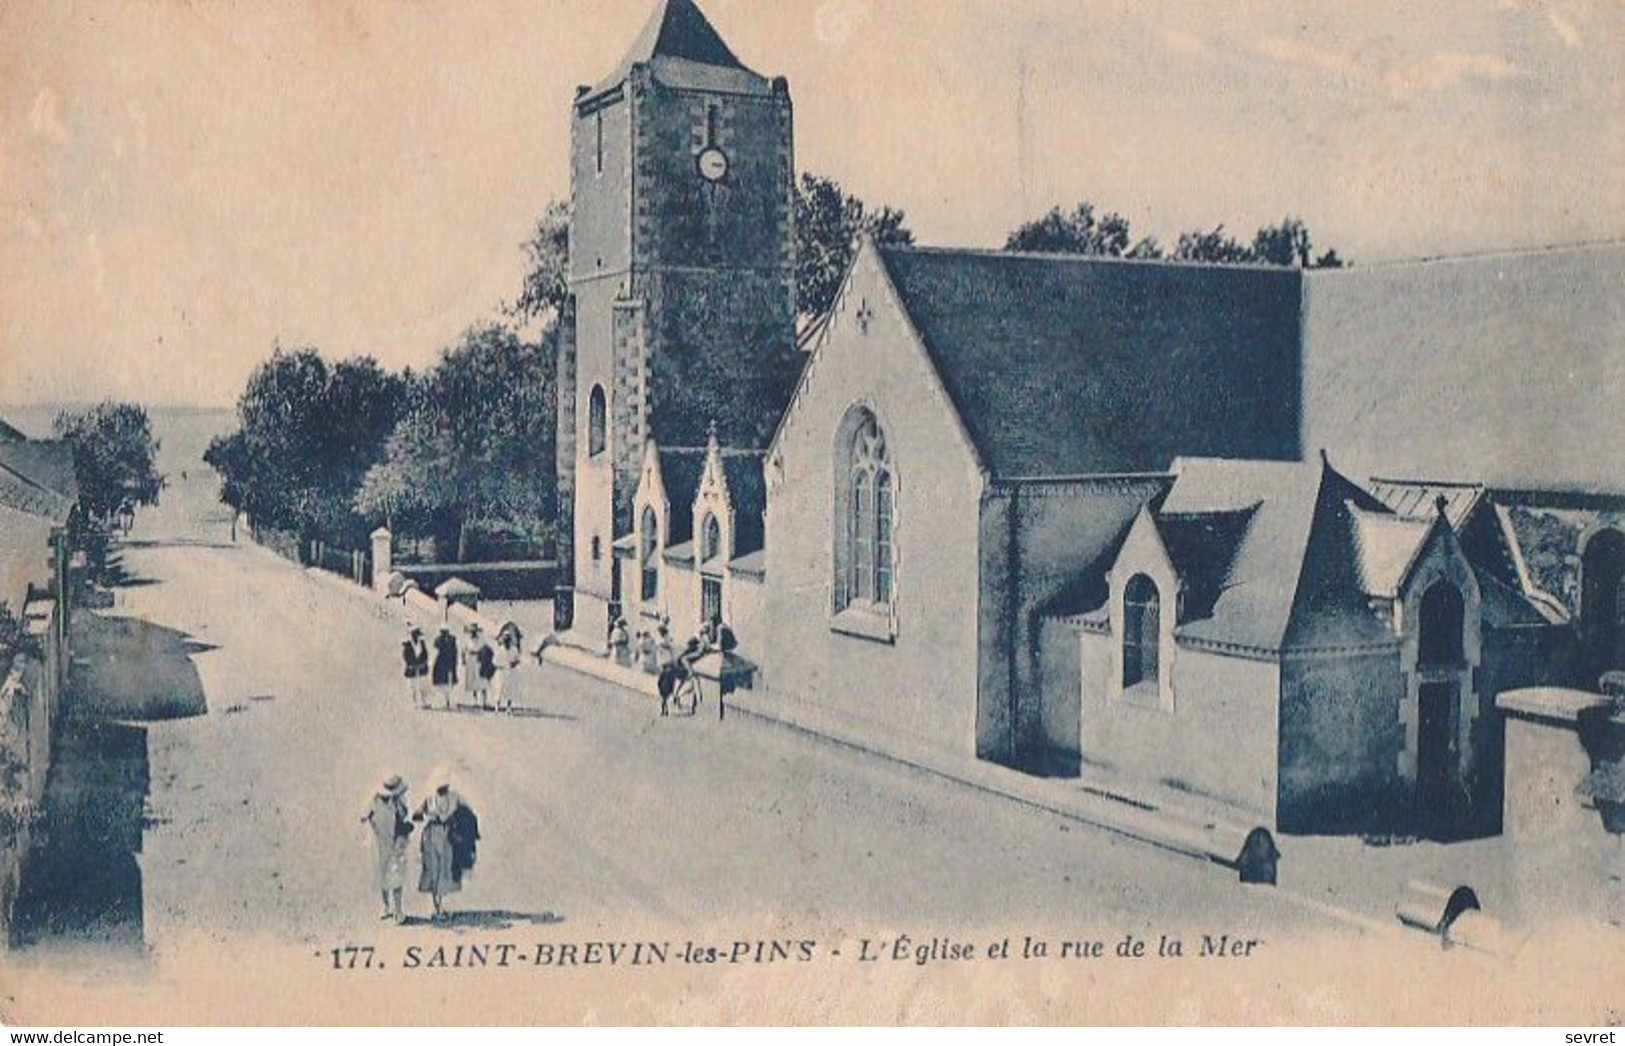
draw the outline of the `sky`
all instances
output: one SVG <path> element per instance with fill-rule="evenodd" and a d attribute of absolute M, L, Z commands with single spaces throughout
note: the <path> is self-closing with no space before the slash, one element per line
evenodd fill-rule
<path fill-rule="evenodd" d="M 521 243 L 549 200 L 565 197 L 572 90 L 611 70 L 655 7 L 655 0 L 260 0 L 10 0 L 0 7 L 0 402 L 58 402 L 114 396 L 154 404 L 228 405 L 275 343 L 316 345 L 332 358 L 368 354 L 393 367 L 427 365 L 468 326 L 494 318 L 523 277 Z M 1169 244 L 1183 230 L 1223 223 L 1242 237 L 1291 213 L 1355 263 L 1625 238 L 1625 5 L 1611 0 L 1365 0 L 1357 4 L 1319 0 L 699 0 L 746 65 L 789 78 L 795 102 L 798 168 L 834 176 L 868 201 L 902 207 L 923 244 L 998 247 L 1011 227 L 1054 206 L 1089 199 Z"/>

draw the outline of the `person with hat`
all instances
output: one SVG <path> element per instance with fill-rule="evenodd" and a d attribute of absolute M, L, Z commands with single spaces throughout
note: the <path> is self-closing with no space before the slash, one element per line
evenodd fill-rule
<path fill-rule="evenodd" d="M 444 771 L 437 771 L 433 778 L 431 792 L 413 814 L 413 820 L 423 822 L 424 828 L 420 839 L 421 861 L 418 891 L 432 895 L 435 922 L 445 920 L 445 897 L 461 890 L 463 878 L 473 865 L 478 836 L 477 820 L 461 796 L 452 790 L 448 776 Z"/>
<path fill-rule="evenodd" d="M 381 918 L 403 923 L 402 896 L 404 888 L 408 839 L 414 829 L 406 801 L 407 785 L 397 773 L 390 776 L 381 784 L 373 798 L 369 812 L 360 819 L 370 825 L 375 839 L 376 851 L 375 880 L 384 908 Z"/>
<path fill-rule="evenodd" d="M 404 668 L 404 677 L 415 708 L 426 708 L 428 702 L 427 688 L 429 683 L 430 665 L 428 648 L 420 628 L 412 626 L 402 644 L 402 656 Z"/>
<path fill-rule="evenodd" d="M 459 650 L 457 642 L 447 626 L 442 624 L 434 644 L 434 655 L 431 672 L 432 684 L 437 692 L 442 696 L 445 708 L 450 709 L 452 702 L 452 690 L 457 680 Z"/>
<path fill-rule="evenodd" d="M 494 650 L 484 636 L 478 623 L 469 625 L 467 632 L 468 639 L 464 652 L 465 683 L 472 703 L 484 710 L 489 710 L 490 691 L 496 670 Z"/>

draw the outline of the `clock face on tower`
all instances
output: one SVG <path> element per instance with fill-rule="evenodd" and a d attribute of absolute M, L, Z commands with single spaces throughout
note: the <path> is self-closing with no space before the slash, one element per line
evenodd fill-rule
<path fill-rule="evenodd" d="M 697 156 L 697 167 L 700 175 L 706 180 L 714 183 L 723 180 L 727 175 L 729 168 L 729 160 L 726 154 L 721 149 L 710 145 Z"/>

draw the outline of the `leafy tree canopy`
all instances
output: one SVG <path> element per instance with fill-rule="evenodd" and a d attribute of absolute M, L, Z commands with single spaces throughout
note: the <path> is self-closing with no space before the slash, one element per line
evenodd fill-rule
<path fill-rule="evenodd" d="M 1068 213 L 1057 207 L 1011 232 L 1004 247 L 1009 251 L 1152 259 L 1167 256 L 1155 237 L 1133 238 L 1129 220 L 1116 212 L 1099 213 L 1093 203 L 1082 201 Z M 1223 225 L 1181 233 L 1171 255 L 1175 260 L 1216 264 L 1261 264 L 1303 268 L 1337 268 L 1346 264 L 1334 249 L 1315 255 L 1309 230 L 1303 220 L 1288 215 L 1280 224 L 1260 228 L 1250 243 L 1237 240 Z"/>
<path fill-rule="evenodd" d="M 289 351 L 278 345 L 270 359 L 255 370 L 238 402 L 239 430 L 213 441 L 204 458 L 222 477 L 221 500 L 247 512 L 266 525 L 355 541 L 363 525 L 350 512 L 350 503 L 367 470 L 383 456 L 384 444 L 406 404 L 411 375 L 390 375 L 372 358 L 349 359 L 330 365 L 317 349 L 307 347 Z"/>
<path fill-rule="evenodd" d="M 915 242 L 903 211 L 887 206 L 871 208 L 857 197 L 844 191 L 836 180 L 804 172 L 796 186 L 795 210 L 797 311 L 804 316 L 819 316 L 832 306 L 853 259 L 859 239 L 867 234 L 882 245 L 910 245 Z"/>
<path fill-rule="evenodd" d="M 551 334 L 541 344 L 524 341 L 510 327 L 490 324 L 470 328 L 417 383 L 411 403 L 388 438 L 385 451 L 359 484 L 353 504 L 362 515 L 400 526 L 428 528 L 443 540 L 455 538 L 459 559 L 466 558 L 470 525 L 532 522 L 533 528 L 552 517 L 555 492 L 555 353 Z"/>
<path fill-rule="evenodd" d="M 163 482 L 154 465 L 160 443 L 153 437 L 151 424 L 145 408 L 135 404 L 107 401 L 87 409 L 61 411 L 54 420 L 54 434 L 72 444 L 80 493 L 80 506 L 88 519 L 103 524 L 119 512 L 120 507 L 157 504 Z"/>

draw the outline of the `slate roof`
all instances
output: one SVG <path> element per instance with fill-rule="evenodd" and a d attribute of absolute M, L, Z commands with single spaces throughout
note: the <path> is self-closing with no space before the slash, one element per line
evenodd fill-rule
<path fill-rule="evenodd" d="M 1176 571 L 1184 586 L 1181 613 L 1181 623 L 1209 617 L 1229 582 L 1230 573 L 1258 505 L 1241 509 L 1201 513 L 1164 513 L 1155 517 L 1156 527 Z"/>
<path fill-rule="evenodd" d="M 662 448 L 658 450 L 662 482 L 668 498 L 670 514 L 666 544 L 668 548 L 689 541 L 693 535 L 693 507 L 703 473 L 706 453 L 704 449 L 686 448 L 670 449 Z"/>
<path fill-rule="evenodd" d="M 755 451 L 723 451 L 723 464 L 730 502 L 734 512 L 734 539 L 733 556 L 738 558 L 763 549 L 767 496 L 764 468 L 765 454 Z"/>
<path fill-rule="evenodd" d="M 1349 505 L 1353 529 L 1357 565 L 1362 591 L 1369 595 L 1390 599 L 1396 598 L 1403 582 L 1432 529 L 1433 522 L 1424 517 L 1412 517 L 1368 511 Z"/>
<path fill-rule="evenodd" d="M 1437 481 L 1372 478 L 1368 490 L 1398 515 L 1430 519 L 1437 511 L 1437 502 L 1440 497 L 1445 498 L 1447 518 L 1453 528 L 1459 530 L 1483 499 L 1485 489 L 1481 484 L 1451 483 Z"/>
<path fill-rule="evenodd" d="M 767 493 L 763 469 L 764 453 L 759 451 L 726 449 L 721 452 L 725 480 L 735 516 L 734 554 L 738 557 L 762 549 L 764 541 Z M 670 503 L 670 517 L 667 544 L 669 549 L 694 539 L 694 505 L 703 476 L 707 451 L 702 448 L 662 448 L 658 450 L 662 481 Z"/>
<path fill-rule="evenodd" d="M 0 463 L 28 477 L 69 500 L 78 500 L 79 489 L 72 445 L 64 440 L 41 440 L 26 439 L 16 442 L 0 442 Z"/>
<path fill-rule="evenodd" d="M 1293 270 L 1261 267 L 1207 266 L 1044 255 L 886 247 L 878 249 L 884 266 L 984 464 L 1000 479 L 1163 471 L 1178 454 L 1288 460 L 1298 458 L 1300 275 Z"/>
<path fill-rule="evenodd" d="M 39 441 L 26 439 L 20 442 L 0 442 L 0 502 L 18 510 L 45 517 L 60 525 L 66 522 L 78 497 L 78 487 L 72 448 L 66 441 Z"/>
<path fill-rule="evenodd" d="M 589 96 L 596 96 L 623 83 L 634 65 L 648 65 L 660 81 L 674 87 L 754 93 L 764 93 L 771 89 L 769 81 L 746 67 L 731 50 L 693 0 L 662 0 L 615 70 L 592 89 Z"/>
<path fill-rule="evenodd" d="M 25 440 L 29 437 L 8 423 L 4 419 L 0 419 L 0 443 L 13 443 Z"/>
<path fill-rule="evenodd" d="M 1173 464 L 1176 479 L 1161 512 L 1179 514 L 1248 512 L 1248 525 L 1241 535 L 1207 617 L 1180 626 L 1180 635 L 1266 650 L 1282 647 L 1291 618 L 1323 482 L 1348 483 L 1324 464 L 1181 458 Z"/>

